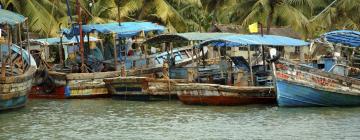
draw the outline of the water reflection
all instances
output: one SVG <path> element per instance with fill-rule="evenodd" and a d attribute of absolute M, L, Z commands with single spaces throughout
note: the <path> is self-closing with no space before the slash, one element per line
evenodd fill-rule
<path fill-rule="evenodd" d="M 95 100 L 30 100 L 28 106 L 19 110 L 4 113 L 0 113 L 0 139 L 115 139 L 223 139 L 344 139 L 355 139 L 359 137 L 360 124 L 360 108 L 279 108 L 275 106 L 266 106 L 258 105 L 230 107 L 194 106 L 184 105 L 177 101 L 151 102 L 122 101 L 107 99 L 97 99 Z"/>

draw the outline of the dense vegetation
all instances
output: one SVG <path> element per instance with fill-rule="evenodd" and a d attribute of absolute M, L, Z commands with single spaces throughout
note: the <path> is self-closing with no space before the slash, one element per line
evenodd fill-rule
<path fill-rule="evenodd" d="M 258 22 L 263 23 L 265 27 L 289 26 L 302 35 L 304 39 L 313 37 L 324 32 L 337 29 L 350 29 L 359 30 L 360 26 L 360 19 L 358 14 L 360 13 L 360 0 L 79 0 L 83 11 L 82 17 L 89 23 L 102 23 L 112 21 L 129 21 L 140 20 L 156 22 L 167 26 L 170 31 L 184 32 L 189 31 L 207 31 L 214 23 L 229 24 L 235 24 L 245 27 L 254 22 Z M 38 33 L 43 36 L 56 36 L 59 29 L 59 25 L 68 26 L 69 20 L 67 12 L 66 0 L 0 0 L 1 4 L 6 8 L 20 13 L 28 17 L 30 22 L 31 30 Z M 75 10 L 76 0 L 69 0 L 70 10 L 72 16 L 76 19 Z"/>

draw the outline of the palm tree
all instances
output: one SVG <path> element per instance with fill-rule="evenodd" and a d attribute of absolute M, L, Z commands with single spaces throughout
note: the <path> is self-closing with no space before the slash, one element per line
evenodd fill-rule
<path fill-rule="evenodd" d="M 182 32 L 187 31 L 187 26 L 186 21 L 183 17 L 177 10 L 175 7 L 174 3 L 178 4 L 179 5 L 184 5 L 191 4 L 195 5 L 199 4 L 199 0 L 122 0 L 119 4 L 119 12 L 121 20 L 135 19 L 142 20 L 148 20 L 163 23 L 161 24 L 167 25 L 170 31 L 177 31 Z"/>
<path fill-rule="evenodd" d="M 321 31 L 318 32 L 323 32 L 331 30 L 340 29 L 352 29 L 359 30 L 360 28 L 360 19 L 358 15 L 359 12 L 360 14 L 360 1 L 356 0 L 335 0 L 331 1 L 328 1 L 328 6 L 323 9 L 322 10 L 322 11 L 311 20 L 314 25 Z"/>
<path fill-rule="evenodd" d="M 66 10 L 62 7 L 65 7 L 64 3 L 60 0 L 27 0 L 23 1 L 15 0 L 1 0 L 1 2 L 5 7 L 6 8 L 10 6 L 14 8 L 15 11 L 20 13 L 29 18 L 28 19 L 28 20 L 31 31 L 38 33 L 44 36 L 56 36 L 58 31 L 58 25 L 61 23 L 67 23 L 66 14 Z"/>
<path fill-rule="evenodd" d="M 270 32 L 270 28 L 275 22 L 277 26 L 278 25 L 291 25 L 292 28 L 298 31 L 302 32 L 304 38 L 307 38 L 311 29 L 308 18 L 304 15 L 310 15 L 308 14 L 303 14 L 306 12 L 311 12 L 312 10 L 309 11 L 304 9 L 313 9 L 314 4 L 312 0 L 248 0 L 246 1 L 239 1 L 238 7 L 236 11 L 232 17 L 232 20 L 239 22 L 245 27 L 254 22 L 266 23 L 266 33 L 268 34 Z"/>

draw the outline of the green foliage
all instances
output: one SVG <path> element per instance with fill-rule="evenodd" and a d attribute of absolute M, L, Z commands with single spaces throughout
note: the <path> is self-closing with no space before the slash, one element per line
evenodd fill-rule
<path fill-rule="evenodd" d="M 354 0 L 318 0 L 79 0 L 81 5 L 82 13 L 82 18 L 89 23 L 104 23 L 112 21 L 134 21 L 138 20 L 155 22 L 167 26 L 170 32 L 177 32 L 196 31 L 205 32 L 214 24 L 218 23 L 225 24 L 235 24 L 247 28 L 250 23 L 257 22 L 263 23 L 268 28 L 282 26 L 287 26 L 302 34 L 304 38 L 311 38 L 328 31 L 338 29 L 349 29 L 360 30 L 360 17 L 356 14 L 360 13 L 360 0 Z M 57 36 L 60 24 L 64 27 L 69 27 L 69 18 L 67 14 L 66 0 L 0 0 L 0 3 L 7 8 L 13 7 L 12 9 L 28 17 L 31 30 L 45 37 Z M 75 21 L 77 19 L 76 12 L 76 0 L 70 0 L 70 10 Z M 90 1 L 94 4 L 89 5 Z"/>

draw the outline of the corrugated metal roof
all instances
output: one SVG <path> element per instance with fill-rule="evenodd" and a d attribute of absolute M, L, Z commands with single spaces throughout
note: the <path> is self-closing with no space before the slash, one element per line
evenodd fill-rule
<path fill-rule="evenodd" d="M 348 30 L 337 30 L 339 31 L 334 31 L 326 33 L 323 35 L 321 36 L 324 37 L 326 41 L 334 43 L 338 43 L 351 47 L 360 47 L 360 32 L 356 31 Z"/>
<path fill-rule="evenodd" d="M 27 19 L 25 17 L 21 15 L 7 10 L 1 9 L 0 10 L 0 24 L 4 24 L 15 25 L 23 22 Z"/>

